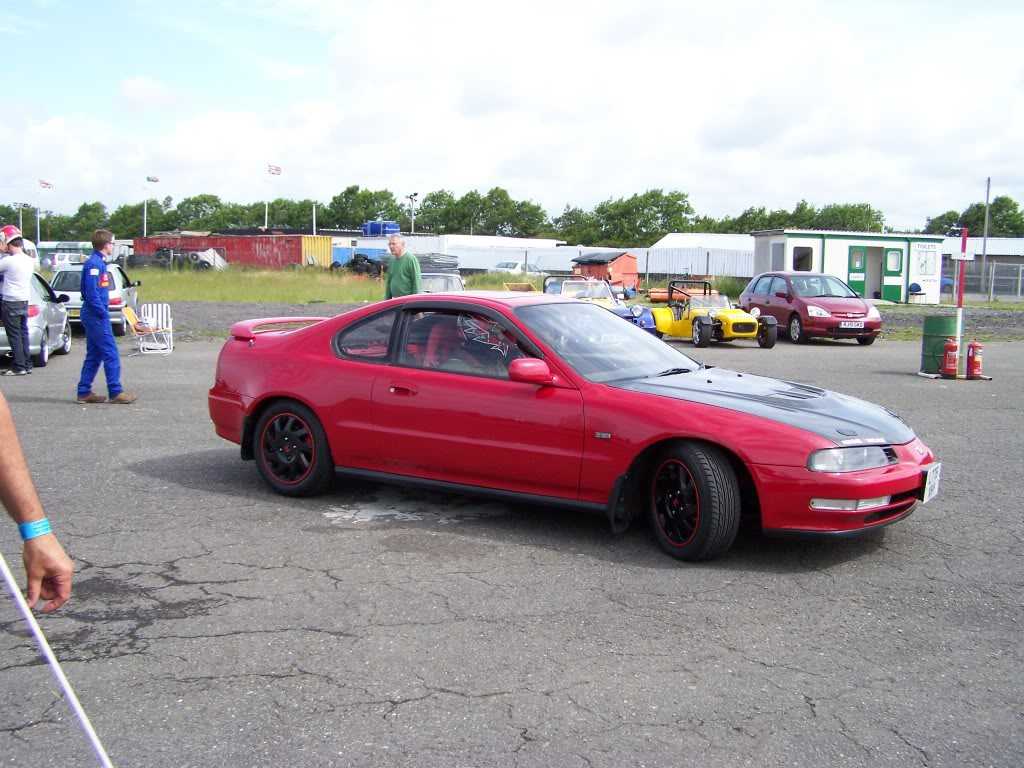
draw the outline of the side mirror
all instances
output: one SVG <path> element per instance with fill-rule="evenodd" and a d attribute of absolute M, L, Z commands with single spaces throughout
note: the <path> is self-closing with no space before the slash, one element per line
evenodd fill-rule
<path fill-rule="evenodd" d="M 136 280 L 130 284 L 134 287 L 138 287 L 142 285 L 142 284 L 141 280 Z"/>
<path fill-rule="evenodd" d="M 516 382 L 540 385 L 548 385 L 554 381 L 554 377 L 548 365 L 544 360 L 533 358 L 519 358 L 510 362 L 508 370 L 509 379 Z"/>
<path fill-rule="evenodd" d="M 61 303 L 65 303 L 70 301 L 70 296 L 64 293 L 62 293 L 57 296 L 57 302 Z"/>
<path fill-rule="evenodd" d="M 775 294 L 776 297 L 784 299 L 788 299 L 788 294 L 784 291 L 776 291 Z"/>
<path fill-rule="evenodd" d="M 740 309 L 741 307 L 739 302 L 733 302 L 732 304 L 732 308 L 735 309 Z"/>

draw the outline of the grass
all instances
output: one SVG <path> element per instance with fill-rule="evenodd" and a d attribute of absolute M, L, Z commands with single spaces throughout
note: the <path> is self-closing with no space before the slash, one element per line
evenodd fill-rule
<path fill-rule="evenodd" d="M 292 304 L 320 303 L 343 304 L 382 300 L 384 291 L 382 282 L 370 277 L 316 269 L 276 270 L 231 269 L 221 272 L 212 271 L 168 270 L 160 268 L 136 268 L 129 273 L 132 280 L 141 280 L 146 301 L 171 303 L 189 301 L 225 303 L 269 303 Z M 542 291 L 542 278 L 518 278 L 513 275 L 481 274 L 466 277 L 467 289 L 504 290 L 506 282 L 529 282 Z"/>

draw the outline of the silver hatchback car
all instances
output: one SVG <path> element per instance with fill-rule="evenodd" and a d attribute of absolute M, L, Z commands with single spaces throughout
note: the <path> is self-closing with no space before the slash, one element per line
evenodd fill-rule
<path fill-rule="evenodd" d="M 111 276 L 112 283 L 109 293 L 109 310 L 112 329 L 115 336 L 124 336 L 127 328 L 122 308 L 128 306 L 137 311 L 138 307 L 137 287 L 141 285 L 141 281 L 131 281 L 121 265 L 107 264 L 107 269 Z M 68 265 L 55 272 L 51 280 L 54 291 L 68 295 L 69 299 L 66 303 L 69 318 L 72 323 L 79 323 L 82 304 L 81 289 L 82 265 Z"/>
<path fill-rule="evenodd" d="M 47 365 L 50 354 L 69 354 L 72 344 L 72 334 L 67 311 L 62 300 L 68 299 L 66 295 L 57 295 L 43 277 L 37 273 L 33 275 L 30 287 L 31 293 L 28 309 L 28 317 L 30 352 L 35 367 L 43 367 Z M 11 357 L 11 347 L 2 325 L 0 325 L 0 356 Z"/>

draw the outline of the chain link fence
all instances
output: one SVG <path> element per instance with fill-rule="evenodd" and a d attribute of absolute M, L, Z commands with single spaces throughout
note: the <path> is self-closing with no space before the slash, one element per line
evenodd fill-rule
<path fill-rule="evenodd" d="M 965 296 L 992 301 L 1003 301 L 1024 302 L 1024 263 L 1012 263 L 997 261 L 987 261 L 975 260 L 962 262 L 965 266 L 964 285 Z M 956 261 L 949 260 L 943 267 L 943 294 L 953 294 L 956 280 Z"/>

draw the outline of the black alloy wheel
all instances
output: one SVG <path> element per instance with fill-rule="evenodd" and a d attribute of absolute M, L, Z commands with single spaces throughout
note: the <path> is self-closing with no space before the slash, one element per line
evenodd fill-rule
<path fill-rule="evenodd" d="M 702 443 L 680 441 L 666 447 L 655 462 L 651 479 L 649 507 L 651 524 L 660 547 L 675 558 L 692 561 L 710 559 L 724 553 L 733 543 L 739 526 L 740 504 L 739 486 L 731 463 L 717 447 Z"/>
<path fill-rule="evenodd" d="M 261 476 L 278 493 L 291 496 L 312 496 L 327 490 L 333 477 L 333 464 L 327 439 L 319 422 L 311 411 L 299 403 L 283 401 L 273 405 L 261 416 L 254 432 L 254 453 Z"/>

